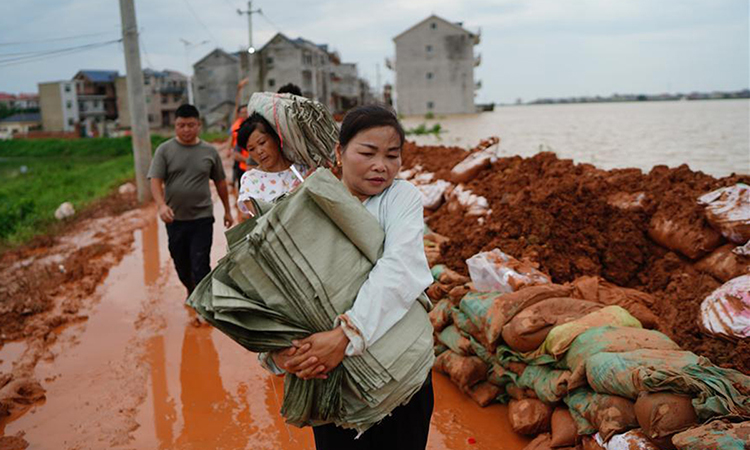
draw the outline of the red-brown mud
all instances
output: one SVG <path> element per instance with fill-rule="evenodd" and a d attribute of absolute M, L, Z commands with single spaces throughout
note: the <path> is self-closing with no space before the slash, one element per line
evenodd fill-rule
<path fill-rule="evenodd" d="M 652 218 L 667 217 L 687 239 L 705 238 L 709 248 L 724 243 L 723 238 L 716 239 L 705 218 L 703 207 L 696 203 L 697 197 L 717 188 L 750 181 L 750 177 L 735 175 L 718 179 L 683 165 L 675 168 L 656 166 L 647 174 L 638 169 L 601 170 L 589 164 L 577 164 L 545 152 L 529 158 L 514 157 L 500 158 L 466 185 L 473 193 L 487 198 L 491 214 L 482 220 L 444 206 L 429 214 L 427 224 L 436 232 L 451 239 L 441 246 L 442 261 L 459 273 L 467 274 L 466 260 L 478 252 L 497 248 L 519 259 L 526 258 L 537 263 L 557 283 L 569 282 L 582 275 L 597 275 L 617 285 L 639 289 L 655 296 L 654 312 L 660 317 L 659 327 L 684 348 L 708 357 L 717 364 L 750 373 L 750 342 L 730 343 L 702 334 L 697 324 L 700 302 L 721 283 L 709 274 L 694 269 L 694 260 L 676 250 L 665 248 L 648 236 Z M 404 170 L 421 164 L 424 171 L 434 171 L 438 178 L 449 180 L 449 169 L 469 153 L 460 148 L 407 146 L 404 151 Z M 688 255 L 696 258 L 713 249 L 705 248 L 705 252 Z M 688 240 L 674 249 L 690 247 Z"/>

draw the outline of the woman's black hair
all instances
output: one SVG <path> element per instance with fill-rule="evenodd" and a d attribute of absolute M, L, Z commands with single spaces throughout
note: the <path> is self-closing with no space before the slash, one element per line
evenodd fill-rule
<path fill-rule="evenodd" d="M 375 127 L 389 126 L 393 128 L 399 136 L 401 145 L 403 145 L 405 140 L 405 135 L 404 130 L 397 117 L 394 111 L 385 106 L 376 104 L 364 105 L 351 109 L 345 116 L 342 123 L 339 135 L 339 143 L 343 149 L 346 147 L 352 138 L 361 132 Z"/>
<path fill-rule="evenodd" d="M 275 142 L 281 151 L 281 145 L 279 137 L 275 130 L 267 120 L 257 112 L 253 112 L 248 118 L 243 121 L 237 133 L 237 143 L 241 148 L 246 150 L 248 140 L 250 136 L 254 131 L 258 130 L 270 136 Z"/>

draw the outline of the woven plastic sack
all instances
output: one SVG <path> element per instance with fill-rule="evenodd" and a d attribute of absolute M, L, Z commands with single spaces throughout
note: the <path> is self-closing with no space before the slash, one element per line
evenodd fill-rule
<path fill-rule="evenodd" d="M 471 354 L 471 344 L 469 339 L 463 335 L 459 329 L 454 325 L 451 325 L 444 328 L 438 335 L 438 340 L 457 354 L 464 356 Z"/>
<path fill-rule="evenodd" d="M 560 366 L 568 369 L 572 372 L 568 387 L 572 389 L 586 384 L 586 362 L 591 356 L 605 352 L 615 353 L 626 352 L 641 349 L 680 351 L 680 347 L 667 336 L 657 331 L 638 328 L 603 326 L 588 329 L 574 340 L 560 362 Z"/>
<path fill-rule="evenodd" d="M 618 306 L 609 306 L 592 312 L 578 319 L 556 326 L 552 328 L 542 344 L 534 355 L 548 354 L 556 358 L 560 358 L 568 349 L 575 339 L 589 329 L 606 325 L 634 328 L 641 328 L 640 322 L 631 315 L 624 309 Z"/>
<path fill-rule="evenodd" d="M 637 350 L 632 352 L 618 353 L 601 353 L 588 358 L 586 365 L 587 379 L 591 387 L 598 392 L 616 394 L 635 400 L 640 392 L 669 392 L 693 396 L 692 402 L 699 419 L 703 421 L 718 416 L 731 416 L 750 417 L 750 378 L 735 370 L 720 368 L 712 365 L 707 359 L 685 351 Z"/>
<path fill-rule="evenodd" d="M 573 281 L 571 285 L 575 288 L 570 297 L 578 298 L 603 304 L 608 306 L 615 305 L 619 306 L 625 309 L 640 322 L 644 328 L 656 328 L 657 324 L 657 317 L 650 309 L 655 303 L 655 299 L 650 294 L 633 289 L 621 287 L 613 284 L 599 277 L 593 276 L 582 276 Z"/>
<path fill-rule="evenodd" d="M 750 421 L 738 423 L 733 423 L 726 421 L 714 421 L 705 425 L 693 428 L 673 436 L 672 441 L 678 450 L 747 450 L 750 439 Z"/>
<path fill-rule="evenodd" d="M 486 379 L 487 377 L 488 366 L 476 356 L 462 356 L 448 350 L 436 358 L 434 369 L 449 376 L 452 382 L 463 389 L 470 387 Z"/>
<path fill-rule="evenodd" d="M 683 395 L 667 393 L 641 393 L 635 403 L 635 411 L 638 422 L 644 434 L 661 448 L 666 449 L 674 449 L 671 440 L 672 436 L 697 424 L 697 417 L 694 410 L 691 397 Z"/>
<path fill-rule="evenodd" d="M 428 184 L 418 184 L 416 186 L 421 195 L 422 200 L 422 204 L 425 209 L 434 210 L 440 207 L 444 200 L 444 195 L 447 190 L 452 184 L 444 180 L 439 180 Z"/>
<path fill-rule="evenodd" d="M 568 297 L 572 290 L 571 286 L 563 286 L 549 283 L 536 286 L 527 287 L 515 292 L 503 294 L 499 293 L 470 293 L 465 296 L 466 304 L 460 308 L 474 321 L 484 329 L 488 342 L 495 345 L 501 337 L 503 327 L 519 313 L 528 307 L 547 299 Z"/>
<path fill-rule="evenodd" d="M 537 399 L 525 399 L 521 400 L 510 400 L 508 415 L 512 429 L 517 433 L 532 436 L 542 432 L 550 431 L 551 423 L 551 418 L 553 410 L 552 406 L 545 403 Z"/>
<path fill-rule="evenodd" d="M 554 327 L 580 318 L 594 311 L 602 309 L 602 305 L 584 300 L 568 298 L 550 298 L 535 304 L 525 309 L 514 317 L 510 322 L 503 327 L 502 338 L 509 347 L 520 352 L 532 352 L 538 349 L 544 342 L 550 332 Z"/>
<path fill-rule="evenodd" d="M 452 316 L 451 312 L 452 304 L 448 299 L 441 299 L 428 314 L 431 323 L 436 333 L 440 332 L 447 326 L 451 324 L 452 320 Z"/>
<path fill-rule="evenodd" d="M 525 286 L 550 283 L 550 276 L 538 271 L 529 261 L 520 261 L 504 253 L 497 248 L 490 251 L 478 253 L 466 261 L 472 281 L 478 291 L 489 292 L 511 292 L 516 291 Z"/>
<path fill-rule="evenodd" d="M 750 275 L 743 275 L 727 282 L 711 293 L 701 304 L 701 325 L 708 333 L 733 339 L 742 339 L 750 337 Z"/>
<path fill-rule="evenodd" d="M 260 114 L 273 126 L 280 138 L 282 152 L 287 159 L 295 163 L 304 165 L 309 168 L 322 167 L 332 167 L 335 162 L 335 146 L 338 140 L 338 128 L 331 114 L 324 105 L 316 101 L 290 94 L 281 94 L 266 92 L 257 92 L 252 95 L 248 104 L 248 110 Z"/>
<path fill-rule="evenodd" d="M 569 371 L 563 370 L 553 369 L 548 365 L 539 366 L 529 365 L 524 371 L 522 375 L 516 380 L 516 384 L 520 387 L 533 389 L 539 399 L 548 403 L 556 403 L 568 394 L 568 383 L 571 375 Z"/>
<path fill-rule="evenodd" d="M 633 402 L 620 396 L 597 393 L 588 388 L 579 388 L 568 395 L 564 400 L 576 424 L 579 435 L 590 435 L 599 432 L 604 441 L 608 441 L 610 437 L 638 426 Z"/>
<path fill-rule="evenodd" d="M 706 207 L 705 211 L 708 222 L 728 239 L 737 244 L 742 245 L 750 240 L 750 186 L 742 183 L 719 189 L 699 197 L 698 202 Z"/>
<path fill-rule="evenodd" d="M 750 255 L 744 255 L 738 250 L 743 248 L 730 243 L 720 247 L 702 259 L 695 263 L 694 267 L 698 270 L 708 273 L 724 283 L 732 279 L 746 274 L 750 274 Z"/>

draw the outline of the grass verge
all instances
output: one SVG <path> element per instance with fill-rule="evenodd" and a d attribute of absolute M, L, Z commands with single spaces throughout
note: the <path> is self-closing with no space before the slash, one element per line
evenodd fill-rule
<path fill-rule="evenodd" d="M 62 202 L 70 201 L 78 212 L 94 201 L 111 193 L 113 189 L 134 176 L 131 138 L 98 138 L 72 140 L 52 139 L 0 141 L 0 249 L 13 247 L 26 242 L 38 235 L 45 234 L 56 221 L 53 213 Z M 152 150 L 165 139 L 154 135 L 152 139 Z"/>

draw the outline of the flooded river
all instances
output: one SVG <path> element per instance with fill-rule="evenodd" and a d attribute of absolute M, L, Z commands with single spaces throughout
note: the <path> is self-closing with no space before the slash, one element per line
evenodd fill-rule
<path fill-rule="evenodd" d="M 685 163 L 693 170 L 699 170 L 715 176 L 724 176 L 733 173 L 750 173 L 750 100 L 715 100 L 711 101 L 648 102 L 514 106 L 498 107 L 492 112 L 478 114 L 438 117 L 428 121 L 423 117 L 407 117 L 403 121 L 406 128 L 414 128 L 425 122 L 428 129 L 438 122 L 445 132 L 440 135 L 409 136 L 420 144 L 456 145 L 464 147 L 474 146 L 481 139 L 494 134 L 502 138 L 500 149 L 503 155 L 531 156 L 541 150 L 555 151 L 561 158 L 570 158 L 577 162 L 591 163 L 603 169 L 634 167 L 647 171 L 655 165 L 664 164 L 673 167 Z"/>

